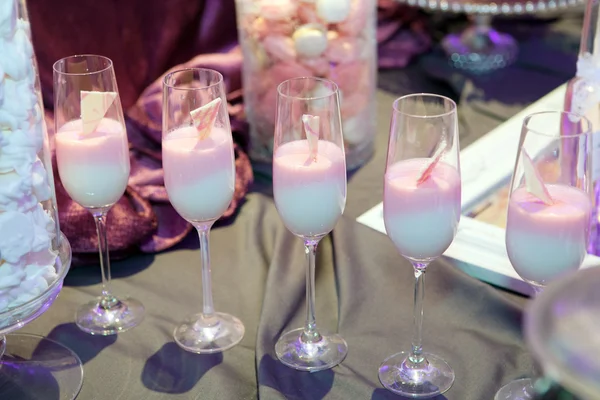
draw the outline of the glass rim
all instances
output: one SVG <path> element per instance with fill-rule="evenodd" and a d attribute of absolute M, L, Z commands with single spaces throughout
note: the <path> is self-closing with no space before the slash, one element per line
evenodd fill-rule
<path fill-rule="evenodd" d="M 289 99 L 294 99 L 307 101 L 325 99 L 339 93 L 339 87 L 334 81 L 324 78 L 309 76 L 303 76 L 301 77 L 296 77 L 284 80 L 277 87 L 277 92 L 279 96 Z M 321 82 L 326 83 L 331 86 L 331 93 L 323 95 L 315 96 L 294 96 L 283 93 L 282 90 L 283 85 L 288 84 L 293 81 L 299 81 L 301 80 L 311 80 L 317 82 Z"/>
<path fill-rule="evenodd" d="M 163 79 L 163 85 L 169 89 L 190 91 L 210 89 L 223 83 L 224 78 L 222 74 L 214 69 L 197 67 L 199 68 L 189 67 L 191 68 L 183 68 L 172 71 L 166 74 Z M 213 74 L 217 77 L 217 81 L 213 83 L 200 87 L 181 87 L 174 84 L 168 83 L 168 79 L 172 77 L 173 75 L 189 71 L 208 72 L 209 74 Z"/>
<path fill-rule="evenodd" d="M 59 74 L 71 76 L 84 76 L 96 74 L 100 73 L 105 72 L 113 68 L 113 61 L 109 58 L 105 56 L 93 54 L 78 54 L 64 57 L 56 61 L 53 65 L 53 71 Z M 94 58 L 101 59 L 107 61 L 107 66 L 103 68 L 94 71 L 84 72 L 76 72 L 78 73 L 71 72 L 67 72 L 59 70 L 56 66 L 60 63 L 70 59 L 75 59 L 78 58 Z"/>
<path fill-rule="evenodd" d="M 590 135 L 592 132 L 592 125 L 590 120 L 586 117 L 576 113 L 570 111 L 558 110 L 547 110 L 545 111 L 540 111 L 531 113 L 526 115 L 523 120 L 522 127 L 528 133 L 530 132 L 538 135 L 556 139 L 569 139 L 578 138 L 585 135 Z M 561 135 L 559 129 L 559 135 L 542 132 L 535 129 L 530 128 L 528 124 L 533 118 L 550 114 L 559 114 L 563 116 L 567 116 L 569 115 L 576 116 L 579 121 L 585 121 L 586 129 L 582 129 L 582 132 L 565 135 Z"/>
<path fill-rule="evenodd" d="M 396 98 L 393 103 L 393 111 L 398 114 L 400 114 L 414 118 L 437 118 L 447 116 L 457 112 L 457 105 L 455 101 L 446 96 L 430 93 L 413 93 Z M 400 110 L 398 106 L 402 101 L 410 99 L 416 97 L 422 97 L 435 98 L 443 100 L 450 103 L 452 105 L 452 109 L 442 113 L 437 114 L 425 115 L 419 115 L 406 112 Z"/>

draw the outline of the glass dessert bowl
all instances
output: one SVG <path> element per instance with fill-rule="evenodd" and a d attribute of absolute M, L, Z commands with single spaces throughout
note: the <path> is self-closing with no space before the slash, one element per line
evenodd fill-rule
<path fill-rule="evenodd" d="M 0 398 L 13 399 L 49 399 L 72 400 L 79 394 L 83 380 L 83 371 L 81 359 L 72 351 L 56 341 L 36 335 L 22 333 L 12 334 L 45 313 L 56 299 L 62 288 L 64 279 L 71 265 L 71 248 L 67 239 L 61 234 L 58 246 L 58 254 L 55 265 L 57 276 L 49 285 L 47 289 L 34 298 L 20 305 L 4 310 L 0 314 Z"/>

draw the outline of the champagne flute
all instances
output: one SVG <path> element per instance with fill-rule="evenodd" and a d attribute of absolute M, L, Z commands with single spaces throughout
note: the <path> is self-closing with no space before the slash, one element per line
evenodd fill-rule
<path fill-rule="evenodd" d="M 536 294 L 541 292 L 547 284 L 579 269 L 587 252 L 592 207 L 591 194 L 592 190 L 591 157 L 592 142 L 591 123 L 585 118 L 569 112 L 550 111 L 536 113 L 526 116 L 523 123 L 520 141 L 510 188 L 505 239 L 508 256 L 517 274 L 532 286 Z M 523 400 L 536 398 L 532 379 L 522 378 L 511 382 L 502 387 L 495 396 L 496 400 Z"/>
<path fill-rule="evenodd" d="M 307 305 L 305 327 L 284 333 L 275 344 L 276 355 L 282 363 L 294 369 L 313 372 L 333 367 L 343 361 L 347 353 L 347 344 L 339 334 L 324 334 L 317 329 L 315 317 L 315 260 L 318 242 L 331 231 L 344 210 L 346 199 L 346 167 L 340 115 L 338 87 L 335 83 L 325 79 L 302 77 L 284 81 L 278 86 L 277 111 L 274 144 L 273 171 L 273 186 L 276 208 L 286 227 L 295 235 L 303 240 L 307 257 L 306 286 Z"/>
<path fill-rule="evenodd" d="M 64 188 L 72 199 L 90 212 L 96 223 L 102 279 L 102 292 L 100 297 L 80 307 L 76 312 L 75 321 L 79 328 L 90 334 L 110 335 L 125 331 L 138 325 L 144 318 L 144 307 L 138 300 L 131 298 L 119 298 L 112 294 L 109 251 L 107 239 L 106 222 L 108 212 L 125 192 L 130 171 L 130 165 L 127 135 L 112 61 L 106 57 L 95 55 L 75 55 L 58 60 L 53 66 L 56 156 L 59 174 Z"/>
<path fill-rule="evenodd" d="M 229 349 L 241 341 L 246 330 L 239 319 L 231 315 L 215 311 L 212 296 L 209 238 L 210 229 L 227 209 L 233 197 L 235 188 L 235 164 L 233 142 L 222 75 L 214 70 L 193 68 L 174 71 L 165 76 L 163 84 L 163 127 L 162 150 L 165 185 L 171 203 L 177 212 L 195 227 L 199 235 L 202 267 L 203 311 L 189 317 L 174 330 L 174 339 L 178 345 L 189 352 L 198 353 L 215 353 Z"/>
<path fill-rule="evenodd" d="M 461 182 L 459 162 L 459 142 L 456 104 L 446 97 L 430 94 L 413 94 L 399 98 L 394 102 L 388 148 L 387 163 L 384 181 L 384 221 L 387 233 L 398 250 L 413 265 L 415 280 L 414 305 L 414 332 L 411 350 L 395 354 L 385 359 L 379 369 L 379 378 L 384 387 L 397 394 L 415 398 L 428 398 L 445 392 L 452 386 L 455 376 L 451 367 L 439 356 L 423 352 L 422 331 L 424 292 L 424 276 L 429 263 L 442 255 L 451 243 L 456 233 L 461 211 Z"/>

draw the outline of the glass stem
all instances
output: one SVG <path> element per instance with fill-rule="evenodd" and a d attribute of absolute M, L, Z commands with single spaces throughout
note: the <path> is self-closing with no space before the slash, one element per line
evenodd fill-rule
<path fill-rule="evenodd" d="M 199 236 L 201 256 L 203 299 L 203 314 L 205 318 L 211 317 L 214 313 L 214 309 L 212 291 L 211 271 L 210 260 L 209 235 L 212 223 L 198 226 L 197 229 Z"/>
<path fill-rule="evenodd" d="M 303 332 L 301 336 L 301 341 L 305 343 L 315 343 L 321 341 L 322 337 L 317 329 L 315 315 L 315 275 L 316 253 L 319 240 L 305 240 L 304 244 L 307 257 L 306 284 L 306 295 L 307 299 L 306 314 L 306 320 Z"/>
<path fill-rule="evenodd" d="M 107 211 L 103 210 L 103 211 L 94 212 L 93 215 L 96 227 L 98 237 L 99 259 L 101 268 L 102 282 L 102 293 L 100 301 L 100 307 L 106 309 L 114 307 L 119 301 L 112 295 L 111 286 L 111 281 L 110 262 L 109 251 L 106 228 L 107 215 Z"/>
<path fill-rule="evenodd" d="M 427 263 L 413 263 L 415 280 L 414 301 L 414 330 L 410 354 L 407 361 L 415 367 L 417 367 L 427 361 L 423 355 L 422 340 L 423 305 L 424 301 L 424 277 L 427 265 Z"/>
<path fill-rule="evenodd" d="M 0 338 L 0 358 L 2 358 L 5 352 L 6 348 L 6 337 L 3 335 L 1 335 Z"/>

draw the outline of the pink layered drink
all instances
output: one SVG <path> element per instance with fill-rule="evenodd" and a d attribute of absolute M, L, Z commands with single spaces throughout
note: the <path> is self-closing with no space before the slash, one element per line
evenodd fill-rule
<path fill-rule="evenodd" d="M 587 242 L 591 213 L 591 198 L 582 191 L 574 187 L 556 184 L 546 186 L 555 203 L 551 205 L 546 205 L 527 191 L 524 187 L 516 189 L 510 196 L 506 232 L 506 245 L 509 258 L 516 271 L 523 279 L 539 284 L 544 284 L 569 271 L 578 270 L 586 254 Z"/>
<path fill-rule="evenodd" d="M 398 162 L 389 167 L 384 177 L 384 220 L 387 233 L 401 254 L 410 259 L 418 261 L 428 261 L 441 255 L 450 245 L 455 235 L 460 217 L 461 205 L 461 186 L 460 175 L 456 168 L 443 162 L 438 162 L 431 174 L 424 182 L 417 184 L 418 179 L 430 163 L 431 159 L 419 159 L 406 160 Z"/>
<path fill-rule="evenodd" d="M 319 140 L 316 161 L 310 156 L 308 140 L 298 140 L 281 145 L 275 152 L 273 163 L 273 185 L 275 202 L 279 213 L 287 228 L 296 235 L 304 237 L 316 237 L 324 235 L 331 231 L 344 210 L 346 198 L 346 173 L 343 150 L 331 141 Z"/>
<path fill-rule="evenodd" d="M 233 144 L 231 133 L 225 129 L 213 127 L 208 137 L 200 140 L 196 128 L 192 126 L 186 126 L 175 130 L 167 134 L 162 143 L 162 151 L 165 186 L 170 200 L 173 206 L 182 217 L 189 221 L 209 221 L 218 219 L 227 209 L 233 197 L 235 186 L 235 170 Z"/>
<path fill-rule="evenodd" d="M 111 206 L 118 201 L 125 191 L 130 171 L 130 166 L 127 135 L 123 125 L 118 121 L 104 117 L 92 133 L 82 134 L 82 119 L 71 121 L 62 126 L 55 136 L 58 169 L 62 183 L 70 197 L 83 207 L 96 208 Z"/>

